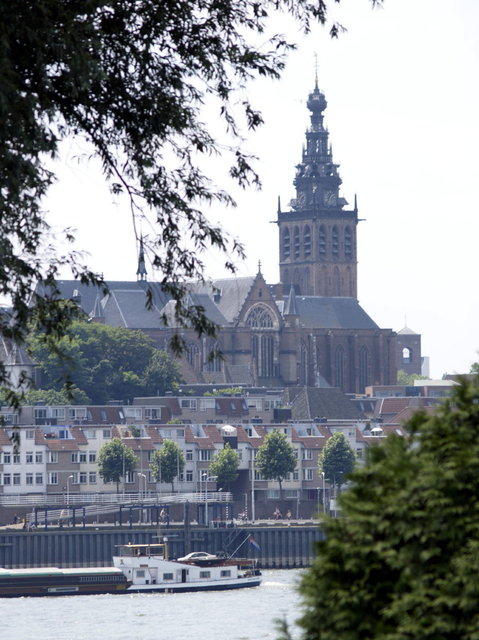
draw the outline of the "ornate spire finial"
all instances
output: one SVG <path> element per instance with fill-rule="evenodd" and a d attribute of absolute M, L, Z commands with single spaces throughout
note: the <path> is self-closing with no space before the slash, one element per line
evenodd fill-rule
<path fill-rule="evenodd" d="M 318 88 L 318 55 L 315 51 L 314 55 L 315 61 L 315 88 Z"/>
<path fill-rule="evenodd" d="M 258 260 L 258 273 L 261 273 L 261 262 L 262 261 Z"/>
<path fill-rule="evenodd" d="M 144 246 L 143 241 L 143 237 L 141 234 L 140 238 L 137 273 L 137 281 L 146 281 L 147 277 L 147 272 L 145 262 Z"/>

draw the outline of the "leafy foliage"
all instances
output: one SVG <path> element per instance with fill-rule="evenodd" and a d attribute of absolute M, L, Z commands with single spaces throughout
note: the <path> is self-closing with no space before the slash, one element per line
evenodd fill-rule
<path fill-rule="evenodd" d="M 286 434 L 276 429 L 267 434 L 262 445 L 259 447 L 256 458 L 256 463 L 261 473 L 265 479 L 277 480 L 280 487 L 280 492 L 282 495 L 282 482 L 287 475 L 293 472 L 296 467 L 297 461 L 294 453 L 294 449 L 287 439 Z"/>
<path fill-rule="evenodd" d="M 85 393 L 81 390 L 74 387 L 69 390 L 69 394 L 65 390 L 59 391 L 52 389 L 32 389 L 24 393 L 23 402 L 28 405 L 32 405 L 41 402 L 47 405 L 63 405 L 72 404 L 76 405 L 83 404 L 89 404 L 92 402 Z"/>
<path fill-rule="evenodd" d="M 153 476 L 157 482 L 170 482 L 174 491 L 174 481 L 183 471 L 185 464 L 185 458 L 182 450 L 173 440 L 165 440 L 160 448 L 154 451 L 151 459 L 150 466 Z"/>
<path fill-rule="evenodd" d="M 243 387 L 229 387 L 227 388 L 223 388 L 211 391 L 213 392 L 208 391 L 203 394 L 205 396 L 233 396 L 238 395 L 243 393 Z"/>
<path fill-rule="evenodd" d="M 175 391 L 182 379 L 178 362 L 165 351 L 155 349 L 152 354 L 144 372 L 143 378 L 144 382 L 144 393 L 148 395 L 164 395 L 166 391 Z"/>
<path fill-rule="evenodd" d="M 384 443 L 371 449 L 365 466 L 357 468 L 352 475 L 352 487 L 341 496 L 344 518 L 325 521 L 325 540 L 317 544 L 317 557 L 301 583 L 304 613 L 300 621 L 304 640 L 352 640 L 367 639 L 395 640 L 410 638 L 417 640 L 468 638 L 476 638 L 479 625 L 479 502 L 479 388 L 477 380 L 469 385 L 464 379 L 436 414 L 417 413 L 408 424 L 410 439 L 390 435 Z"/>
<path fill-rule="evenodd" d="M 403 370 L 398 370 L 397 375 L 397 384 L 402 385 L 410 386 L 414 386 L 414 381 L 417 380 L 427 379 L 427 377 L 419 374 L 408 374 Z"/>
<path fill-rule="evenodd" d="M 48 335 L 62 337 L 74 307 L 60 304 L 55 280 L 61 268 L 67 265 L 81 282 L 104 285 L 102 277 L 90 271 L 76 252 L 58 253 L 58 234 L 54 237 L 45 219 L 42 200 L 55 179 L 50 159 L 58 157 L 61 140 L 76 137 L 86 141 L 101 163 L 103 173 L 113 192 L 128 195 L 134 220 L 151 215 L 154 232 L 143 242 L 165 291 L 174 296 L 177 320 L 211 336 L 216 328 L 206 317 L 202 307 L 188 303 L 186 281 L 203 277 L 202 253 L 214 246 L 226 255 L 226 267 L 234 271 L 234 258 L 243 254 L 241 245 L 208 221 L 203 209 L 214 201 L 233 205 L 233 199 L 211 181 L 201 168 L 201 158 L 226 152 L 229 159 L 227 173 L 242 186 L 260 183 L 249 157 L 241 148 L 241 129 L 256 129 L 262 122 L 261 114 L 251 105 L 246 92 L 247 81 L 258 76 L 278 77 L 284 66 L 284 55 L 293 46 L 280 34 L 266 35 L 270 19 L 278 12 L 290 13 L 306 32 L 312 21 L 326 22 L 326 3 L 322 0 L 273 0 L 224 2 L 206 0 L 91 0 L 83 1 L 29 0 L 0 3 L 0 65 L 2 72 L 0 111 L 0 254 L 0 293 L 12 300 L 12 313 L 0 316 L 0 332 L 20 343 L 25 337 L 27 324 L 33 315 Z M 210 98 L 227 133 L 225 139 L 216 140 L 204 123 L 203 104 Z M 31 293 L 38 282 L 46 286 L 32 298 Z M 65 239 L 72 242 L 74 233 L 66 228 Z M 7 380 L 6 370 L 0 368 L 0 381 Z M 333 23 L 331 30 L 334 36 L 339 28 Z"/>
<path fill-rule="evenodd" d="M 138 459 L 134 452 L 118 438 L 113 438 L 102 446 L 98 453 L 97 460 L 99 474 L 105 482 L 115 482 L 119 491 L 119 483 L 121 478 L 126 474 L 132 472 L 136 469 L 138 463 Z"/>
<path fill-rule="evenodd" d="M 327 441 L 320 454 L 318 461 L 319 472 L 324 472 L 326 480 L 340 487 L 344 482 L 346 476 L 352 472 L 355 462 L 355 454 L 346 438 L 342 432 L 335 432 Z"/>
<path fill-rule="evenodd" d="M 224 448 L 216 453 L 210 465 L 209 470 L 210 474 L 217 477 L 217 483 L 220 485 L 224 485 L 228 486 L 236 480 L 238 476 L 238 469 L 240 461 L 238 452 L 232 449 L 228 442 Z"/>
<path fill-rule="evenodd" d="M 179 366 L 166 352 L 161 352 L 156 349 L 152 340 L 142 332 L 128 329 L 106 326 L 99 323 L 91 323 L 76 321 L 68 329 L 65 336 L 57 340 L 53 349 L 50 340 L 45 340 L 45 335 L 35 331 L 29 336 L 28 344 L 31 355 L 38 364 L 43 378 L 42 386 L 59 391 L 63 389 L 66 380 L 75 388 L 82 390 L 94 404 L 103 404 L 112 399 L 127 401 L 138 395 L 160 392 L 173 388 L 180 379 Z"/>

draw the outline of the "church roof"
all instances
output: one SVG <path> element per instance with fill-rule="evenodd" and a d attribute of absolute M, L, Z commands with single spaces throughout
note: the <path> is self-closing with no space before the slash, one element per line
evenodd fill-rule
<path fill-rule="evenodd" d="M 406 326 L 401 329 L 401 330 L 397 332 L 399 336 L 400 335 L 419 335 L 419 334 L 408 327 Z"/>
<path fill-rule="evenodd" d="M 74 280 L 57 281 L 62 298 L 71 299 L 73 295 L 87 315 L 104 318 L 105 323 L 111 326 L 123 327 L 135 329 L 153 329 L 162 327 L 160 318 L 164 313 L 167 317 L 169 327 L 176 327 L 173 300 L 162 291 L 159 284 L 142 281 L 107 281 L 109 292 L 103 296 L 97 287 L 82 284 Z M 293 313 L 299 317 L 300 326 L 307 328 L 359 330 L 364 329 L 374 330 L 380 328 L 362 308 L 355 298 L 316 296 L 299 296 L 291 292 L 282 300 L 276 301 L 279 310 L 284 315 Z M 220 326 L 227 326 L 235 323 L 255 281 L 255 277 L 243 277 L 217 280 L 207 283 L 191 283 L 189 296 L 191 304 L 200 305 L 204 308 L 208 318 Z M 152 309 L 146 309 L 146 294 L 148 287 L 152 292 Z"/>
<path fill-rule="evenodd" d="M 352 298 L 338 297 L 312 296 L 296 296 L 296 307 L 300 320 L 301 325 L 308 328 L 354 329 L 378 329 L 378 326 L 362 308 L 356 299 Z"/>
<path fill-rule="evenodd" d="M 241 277 L 215 280 L 211 283 L 197 284 L 192 285 L 192 291 L 210 296 L 216 307 L 225 319 L 227 323 L 234 323 L 238 317 L 245 300 L 255 280 L 255 277 Z"/>

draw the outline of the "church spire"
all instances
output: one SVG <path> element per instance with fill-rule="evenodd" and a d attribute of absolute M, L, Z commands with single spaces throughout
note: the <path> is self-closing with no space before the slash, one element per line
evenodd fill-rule
<path fill-rule="evenodd" d="M 147 272 L 145 262 L 144 247 L 143 242 L 143 238 L 141 235 L 140 240 L 138 262 L 138 266 L 136 274 L 137 276 L 137 281 L 147 281 Z"/>
<path fill-rule="evenodd" d="M 358 220 L 357 202 L 354 209 L 346 209 L 347 202 L 340 194 L 341 178 L 338 171 L 339 165 L 334 162 L 332 148 L 329 139 L 329 132 L 324 123 L 324 112 L 327 106 L 325 95 L 319 87 L 316 66 L 315 85 L 308 97 L 307 106 L 310 113 L 310 125 L 306 133 L 306 144 L 303 148 L 301 161 L 296 167 L 294 182 L 296 196 L 291 202 L 291 211 L 278 211 L 277 219 L 280 233 L 280 278 L 283 285 L 287 287 L 294 285 L 297 294 L 303 296 L 357 297 L 357 269 L 356 228 Z"/>
<path fill-rule="evenodd" d="M 296 299 L 295 290 L 293 285 L 291 285 L 289 295 L 285 305 L 284 314 L 286 316 L 297 316 L 298 314 Z"/>

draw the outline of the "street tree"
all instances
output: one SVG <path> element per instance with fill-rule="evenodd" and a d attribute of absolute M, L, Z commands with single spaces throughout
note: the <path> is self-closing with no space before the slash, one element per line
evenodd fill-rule
<path fill-rule="evenodd" d="M 240 460 L 238 452 L 232 449 L 229 443 L 227 443 L 224 448 L 215 454 L 209 468 L 209 472 L 212 476 L 216 476 L 218 485 L 225 485 L 229 489 L 230 485 L 237 479 Z"/>
<path fill-rule="evenodd" d="M 317 543 L 315 563 L 303 578 L 300 589 L 304 613 L 300 621 L 302 640 L 345 640 L 413 638 L 417 640 L 475 638 L 479 627 L 479 520 L 478 513 L 479 477 L 479 388 L 477 380 L 469 383 L 464 379 L 436 413 L 416 413 L 406 426 L 410 436 L 389 435 L 382 444 L 371 448 L 364 466 L 356 468 L 351 477 L 351 486 L 340 498 L 344 518 L 326 520 L 324 541 Z"/>
<path fill-rule="evenodd" d="M 260 184 L 250 156 L 243 150 L 243 131 L 257 129 L 264 119 L 248 98 L 248 81 L 263 76 L 278 79 L 284 67 L 286 55 L 295 45 L 274 29 L 273 19 L 280 13 L 289 14 L 306 33 L 314 22 L 327 23 L 327 0 L 271 0 L 224 2 L 213 0 L 99 0 L 61 2 L 54 0 L 0 2 L 0 55 L 2 74 L 2 98 L 0 102 L 0 166 L 1 202 L 0 233 L 0 293 L 11 300 L 12 312 L 0 314 L 0 332 L 19 343 L 24 340 L 28 322 L 33 316 L 51 338 L 62 336 L 74 310 L 74 305 L 61 305 L 56 281 L 61 269 L 68 267 L 81 282 L 106 287 L 102 277 L 87 267 L 83 255 L 67 249 L 74 236 L 72 229 L 54 233 L 47 223 L 44 198 L 56 178 L 54 164 L 64 140 L 81 139 L 87 158 L 97 157 L 107 182 L 116 198 L 126 196 L 135 222 L 148 217 L 152 234 L 142 240 L 164 292 L 174 297 L 177 320 L 207 335 L 215 334 L 215 324 L 207 318 L 202 306 L 191 302 L 185 282 L 204 277 L 203 259 L 209 249 L 219 249 L 228 270 L 235 272 L 235 260 L 244 254 L 240 243 L 228 237 L 221 227 L 209 221 L 206 210 L 212 202 L 233 206 L 233 198 L 209 176 L 203 159 L 224 154 L 224 181 L 231 178 L 243 187 Z M 213 110 L 212 127 L 206 126 L 205 103 Z M 9 380 L 4 364 L 0 362 L 0 382 Z M 340 28 L 332 21 L 331 34 L 336 35 Z M 152 304 L 152 292 L 147 288 L 147 301 Z"/>
<path fill-rule="evenodd" d="M 121 479 L 125 480 L 126 474 L 134 472 L 138 463 L 138 459 L 134 452 L 118 438 L 113 438 L 101 447 L 98 453 L 97 460 L 99 474 L 105 482 L 115 482 L 117 486 L 117 494 L 119 491 L 119 484 Z"/>
<path fill-rule="evenodd" d="M 185 464 L 185 458 L 182 450 L 173 440 L 165 440 L 160 448 L 154 451 L 151 458 L 150 467 L 153 476 L 156 482 L 162 483 L 163 482 L 170 483 L 174 492 L 174 481 L 183 471 Z"/>
<path fill-rule="evenodd" d="M 288 474 L 293 472 L 297 464 L 293 446 L 288 441 L 286 434 L 276 429 L 267 434 L 262 445 L 259 447 L 256 458 L 256 464 L 261 473 L 264 478 L 278 481 L 280 490 L 280 496 L 282 500 L 282 483 Z"/>
<path fill-rule="evenodd" d="M 346 478 L 353 470 L 355 463 L 355 454 L 350 444 L 342 432 L 335 432 L 327 441 L 319 456 L 318 463 L 318 468 L 320 473 L 324 472 L 326 480 L 340 489 Z"/>

